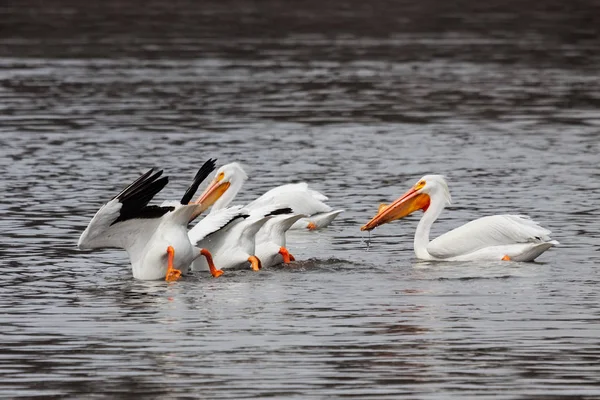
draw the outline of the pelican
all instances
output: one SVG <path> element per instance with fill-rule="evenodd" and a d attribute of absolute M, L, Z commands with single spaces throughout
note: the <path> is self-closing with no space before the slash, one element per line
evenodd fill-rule
<path fill-rule="evenodd" d="M 303 182 L 294 184 L 286 184 L 273 188 L 246 206 L 249 211 L 265 206 L 277 204 L 283 207 L 289 207 L 297 214 L 303 214 L 309 217 L 300 219 L 290 229 L 306 229 L 313 230 L 323 228 L 332 222 L 343 210 L 334 210 L 328 205 L 323 202 L 329 199 L 317 191 L 308 188 L 308 184 Z M 200 197 L 200 199 L 214 195 L 219 197 L 212 207 L 211 213 L 226 207 L 231 203 L 248 177 L 244 170 L 239 163 L 234 162 L 223 166 L 218 169 L 213 180 Z"/>
<path fill-rule="evenodd" d="M 430 242 L 429 237 L 431 226 L 451 200 L 448 186 L 444 177 L 440 175 L 426 175 L 402 196 L 389 205 L 381 205 L 377 214 L 360 229 L 369 231 L 380 225 L 402 218 L 420 209 L 424 213 L 417 227 L 414 239 L 414 250 L 417 258 L 424 260 L 445 260 L 452 261 L 479 260 L 532 261 L 545 251 L 559 243 L 549 237 L 550 231 L 543 228 L 526 216 L 516 215 L 496 215 L 479 218 L 442 235 Z"/>
<path fill-rule="evenodd" d="M 294 256 L 290 253 L 286 246 L 286 232 L 300 219 L 304 217 L 302 214 L 294 214 L 291 208 L 278 210 L 279 215 L 273 215 L 258 232 L 255 239 L 255 254 L 261 261 L 263 267 L 269 267 L 283 263 L 289 263 L 295 260 Z"/>
<path fill-rule="evenodd" d="M 205 203 L 208 198 L 217 198 L 208 216 L 199 222 L 190 232 L 190 240 L 200 246 L 205 246 L 206 250 L 212 254 L 214 262 L 223 270 L 249 261 L 254 271 L 263 267 L 262 258 L 268 259 L 266 265 L 270 266 L 278 262 L 280 255 L 282 261 L 287 263 L 294 259 L 285 246 L 285 232 L 290 229 L 289 218 L 277 218 L 273 225 L 268 225 L 267 218 L 283 213 L 306 214 L 314 214 L 311 221 L 301 224 L 302 228 L 315 229 L 328 225 L 342 210 L 332 211 L 331 207 L 323 203 L 327 198 L 318 192 L 309 189 L 306 183 L 282 185 L 273 189 L 241 209 L 233 210 L 227 207 L 233 200 L 248 177 L 242 167 L 237 163 L 231 163 L 219 168 L 213 181 L 200 196 L 196 203 Z M 266 223 L 268 232 L 261 236 L 257 242 L 253 236 L 251 244 L 250 236 L 256 235 Z M 199 260 L 194 263 L 193 269 L 203 268 L 203 261 Z M 237 218 L 236 229 L 228 225 Z M 293 220 L 296 226 L 303 215 Z M 256 256 L 257 249 L 260 250 L 261 256 Z M 284 226 L 286 230 L 279 233 Z"/>
<path fill-rule="evenodd" d="M 202 250 L 193 247 L 188 237 L 187 225 L 216 201 L 216 197 L 208 197 L 201 203 L 188 205 L 201 183 L 215 168 L 215 160 L 209 159 L 199 170 L 179 203 L 171 206 L 149 206 L 148 203 L 168 184 L 168 176 L 161 177 L 163 170 L 155 172 L 151 169 L 142 175 L 99 209 L 79 239 L 78 244 L 79 249 L 118 248 L 125 249 L 130 258 L 134 278 L 144 280 L 164 279 L 168 281 L 174 281 L 187 272 L 192 261 L 202 255 Z"/>
<path fill-rule="evenodd" d="M 241 266 L 249 262 L 253 270 L 258 272 L 262 267 L 261 259 L 255 255 L 255 236 L 260 229 L 272 216 L 277 215 L 281 212 L 276 206 L 263 207 L 250 211 L 240 206 L 235 206 L 217 211 L 210 214 L 190 230 L 188 234 L 191 242 L 211 253 L 213 262 L 222 269 L 226 269 Z M 205 262 L 202 258 L 193 262 L 193 270 L 205 268 Z M 206 261 L 210 262 L 208 256 Z"/>

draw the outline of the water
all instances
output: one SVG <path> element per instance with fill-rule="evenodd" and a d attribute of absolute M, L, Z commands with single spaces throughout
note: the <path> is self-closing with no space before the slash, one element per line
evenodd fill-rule
<path fill-rule="evenodd" d="M 429 1 L 426 5 L 349 2 L 339 6 L 307 2 L 294 8 L 275 3 L 215 2 L 198 9 L 183 2 L 154 2 L 88 9 L 65 1 L 56 7 L 29 12 L 27 3 L 2 9 L 8 27 L 0 38 L 0 150 L 3 276 L 0 285 L 0 398 L 102 398 L 414 398 L 598 398 L 600 394 L 600 306 L 598 266 L 600 259 L 600 179 L 599 46 L 595 7 L 547 2 L 548 7 L 504 9 L 493 2 L 456 9 Z M 251 177 L 238 198 L 244 203 L 280 183 L 306 181 L 329 196 L 331 206 L 347 209 L 327 230 L 289 235 L 289 247 L 299 262 L 258 272 L 233 270 L 217 280 L 202 272 L 175 283 L 133 281 L 124 251 L 81 252 L 74 244 L 98 207 L 147 167 L 161 167 L 173 179 L 157 200 L 178 199 L 202 162 L 209 157 L 243 163 Z M 425 173 L 447 174 L 454 202 L 433 227 L 433 237 L 476 217 L 497 213 L 524 213 L 551 229 L 562 245 L 543 254 L 536 263 L 425 263 L 416 261 L 411 246 L 418 216 L 377 228 L 370 236 L 358 229 L 374 214 L 379 203 L 393 200 Z"/>

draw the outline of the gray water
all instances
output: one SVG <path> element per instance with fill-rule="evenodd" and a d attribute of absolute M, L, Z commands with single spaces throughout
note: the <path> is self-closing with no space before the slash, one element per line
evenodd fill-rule
<path fill-rule="evenodd" d="M 471 7 L 434 13 L 426 6 L 349 2 L 339 7 L 309 2 L 290 9 L 281 3 L 209 2 L 202 8 L 156 1 L 147 4 L 79 11 L 75 2 L 30 13 L 27 4 L 2 9 L 8 27 L 0 38 L 0 187 L 2 277 L 0 281 L 0 398 L 362 398 L 540 398 L 600 398 L 600 232 L 600 118 L 598 28 L 593 7 L 523 9 L 519 12 Z M 198 167 L 209 157 L 242 162 L 251 177 L 237 199 L 241 204 L 282 183 L 305 181 L 330 197 L 330 205 L 347 210 L 326 230 L 288 234 L 288 246 L 298 262 L 260 271 L 229 271 L 217 280 L 201 272 L 174 283 L 133 281 L 125 251 L 82 252 L 74 245 L 95 211 L 147 167 L 163 168 L 172 181 L 155 200 L 179 199 Z M 454 201 L 433 227 L 433 237 L 475 218 L 496 213 L 525 213 L 549 229 L 561 245 L 543 254 L 536 263 L 427 263 L 416 261 L 411 243 L 419 214 L 378 228 L 369 235 L 358 230 L 375 213 L 380 202 L 392 201 L 428 172 L 446 174 Z"/>

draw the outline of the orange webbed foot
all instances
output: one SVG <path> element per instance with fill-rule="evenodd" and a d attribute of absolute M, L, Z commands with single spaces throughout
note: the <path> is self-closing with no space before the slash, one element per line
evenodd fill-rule
<path fill-rule="evenodd" d="M 313 231 L 311 230 L 316 230 L 318 228 L 316 224 L 312 221 L 308 223 L 307 228 L 307 229 Z"/>
<path fill-rule="evenodd" d="M 506 255 L 500 260 L 505 261 L 511 261 L 511 257 L 507 255 Z"/>
<path fill-rule="evenodd" d="M 280 246 L 279 254 L 281 254 L 283 258 L 283 262 L 287 264 L 288 263 L 292 262 L 290 261 L 295 261 L 295 258 L 291 255 L 287 249 L 287 248 L 282 246 L 281 248 Z"/>
<path fill-rule="evenodd" d="M 216 278 L 222 275 L 223 271 L 216 268 L 214 264 L 212 256 L 210 252 L 206 249 L 201 249 L 201 253 L 206 259 L 209 266 L 209 269 L 212 276 Z"/>
<path fill-rule="evenodd" d="M 248 259 L 248 260 L 251 264 L 252 270 L 257 271 L 259 271 L 262 267 L 261 261 L 255 256 L 250 256 Z"/>
<path fill-rule="evenodd" d="M 177 281 L 181 276 L 181 271 L 177 269 L 174 268 L 173 263 L 175 254 L 175 250 L 172 246 L 168 246 L 167 250 L 168 260 L 168 266 L 165 278 L 165 280 L 170 282 L 173 281 Z"/>

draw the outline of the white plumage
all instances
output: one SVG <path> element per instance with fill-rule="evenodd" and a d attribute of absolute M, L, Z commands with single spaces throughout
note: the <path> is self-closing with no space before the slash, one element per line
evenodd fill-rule
<path fill-rule="evenodd" d="M 246 206 L 247 210 L 252 210 L 269 205 L 277 204 L 283 207 L 290 207 L 295 214 L 303 214 L 307 217 L 298 220 L 291 229 L 317 229 L 325 227 L 335 219 L 343 210 L 334 210 L 328 205 L 324 203 L 328 198 L 320 192 L 310 189 L 306 182 L 281 185 L 270 190 Z M 201 199 L 216 191 L 221 191 L 220 197 L 213 206 L 211 212 L 227 207 L 234 199 L 248 177 L 240 164 L 235 162 L 223 166 L 218 169 L 214 180 L 201 197 Z"/>
<path fill-rule="evenodd" d="M 286 262 L 291 259 L 284 245 L 276 246 L 282 236 L 285 244 L 285 232 L 293 227 L 315 229 L 328 225 L 343 210 L 334 210 L 323 202 L 328 198 L 317 191 L 310 189 L 306 182 L 282 185 L 272 189 L 244 207 L 243 210 L 228 208 L 248 177 L 240 164 L 234 162 L 223 166 L 216 172 L 214 179 L 197 201 L 202 202 L 211 197 L 217 198 L 208 216 L 197 224 L 190 232 L 190 240 L 212 253 L 215 264 L 220 268 L 228 268 L 248 262 L 258 247 L 263 258 L 268 258 L 267 266 L 281 259 Z M 290 218 L 275 218 L 279 222 L 270 226 L 266 220 L 254 223 L 255 219 L 259 221 L 271 212 L 290 214 L 303 214 L 293 218 L 294 224 L 286 223 Z M 277 238 L 272 240 L 267 233 L 263 234 L 255 244 L 249 245 L 250 234 L 259 232 L 263 229 L 255 230 L 258 224 L 265 224 L 273 228 L 269 228 Z M 229 223 L 230 220 L 241 213 L 248 214 L 249 218 Z M 251 261 L 255 270 L 258 263 L 262 261 L 261 257 L 255 257 Z M 194 263 L 194 267 L 202 268 L 203 260 L 199 260 Z M 307 215 L 312 215 L 308 221 L 302 218 Z M 253 229 L 242 229 L 247 225 Z M 284 226 L 286 231 L 279 233 Z M 286 207 L 289 211 L 282 211 Z"/>
<path fill-rule="evenodd" d="M 217 216 L 221 227 L 202 237 L 198 232 L 210 230 L 202 226 L 206 225 L 205 220 L 200 221 L 190 232 L 190 239 L 199 247 L 208 250 L 212 255 L 215 265 L 222 269 L 228 269 L 251 263 L 252 267 L 256 270 L 262 267 L 260 260 L 255 255 L 255 237 L 260 228 L 266 223 L 270 216 L 266 216 L 272 209 L 261 209 L 251 212 L 239 206 L 220 210 L 208 216 L 209 222 L 214 219 L 213 214 Z M 207 265 L 206 260 L 197 258 L 193 265 L 193 270 L 204 269 Z M 213 224 L 214 229 L 219 224 Z M 195 228 L 200 225 L 200 229 Z"/>
<path fill-rule="evenodd" d="M 550 231 L 540 226 L 528 217 L 520 215 L 496 215 L 479 218 L 446 233 L 429 242 L 430 228 L 451 199 L 445 178 L 440 175 L 428 175 L 420 179 L 407 193 L 388 206 L 383 206 L 375 217 L 360 230 L 371 230 L 377 226 L 406 216 L 417 210 L 423 210 L 424 214 L 417 227 L 414 240 L 415 253 L 418 258 L 426 260 L 499 260 L 532 261 L 545 251 L 559 242 L 550 239 Z"/>
<path fill-rule="evenodd" d="M 153 170 L 148 171 L 99 209 L 82 234 L 78 242 L 79 249 L 120 248 L 126 250 L 130 258 L 134 279 L 153 280 L 159 279 L 176 280 L 181 273 L 186 274 L 193 260 L 200 255 L 200 251 L 193 246 L 188 237 L 187 225 L 211 204 L 199 204 L 187 205 L 200 183 L 214 168 L 214 160 L 209 160 L 201 168 L 180 202 L 161 206 L 147 206 L 153 197 L 165 187 L 168 182 L 168 177 L 161 177 L 162 171 L 153 174 Z"/>
<path fill-rule="evenodd" d="M 550 239 L 550 231 L 540 226 L 528 217 L 519 215 L 496 215 L 479 218 L 439 236 L 427 245 L 427 252 L 435 259 L 458 260 L 501 259 L 506 256 L 515 261 L 531 261 L 558 242 Z"/>
<path fill-rule="evenodd" d="M 301 218 L 293 225 L 288 229 L 320 229 L 330 224 L 343 210 L 334 210 L 328 205 L 323 202 L 329 199 L 328 197 L 317 191 L 310 189 L 305 181 L 300 183 L 282 185 L 271 189 L 245 207 L 249 209 L 264 206 L 270 204 L 277 204 L 284 205 L 291 208 L 295 214 L 304 214 L 306 217 Z"/>
<path fill-rule="evenodd" d="M 286 232 L 304 215 L 298 214 L 283 214 L 271 217 L 257 233 L 255 243 L 255 254 L 261 261 L 263 267 L 269 267 L 286 262 L 293 261 L 293 256 L 288 252 L 286 244 Z"/>
<path fill-rule="evenodd" d="M 243 206 L 231 206 L 233 207 L 224 208 L 210 213 L 197 223 L 193 228 L 189 230 L 188 235 L 192 243 L 198 243 L 208 236 L 216 232 L 221 229 L 235 218 L 241 214 Z"/>

